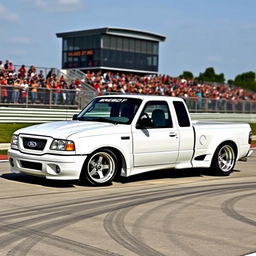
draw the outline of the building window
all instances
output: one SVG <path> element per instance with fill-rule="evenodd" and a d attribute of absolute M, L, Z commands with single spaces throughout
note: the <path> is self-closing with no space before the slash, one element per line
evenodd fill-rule
<path fill-rule="evenodd" d="M 158 60 L 157 56 L 153 56 L 153 66 L 158 66 Z"/>
<path fill-rule="evenodd" d="M 110 48 L 112 49 L 116 49 L 117 47 L 117 38 L 113 36 L 111 36 L 111 41 Z"/>
<path fill-rule="evenodd" d="M 110 36 L 106 35 L 104 35 L 103 38 L 103 48 L 106 49 L 110 49 L 111 47 L 111 40 Z"/>
<path fill-rule="evenodd" d="M 123 50 L 125 51 L 129 51 L 129 39 L 127 38 L 123 38 Z"/>
<path fill-rule="evenodd" d="M 141 41 L 141 53 L 147 53 L 147 45 L 146 41 L 142 40 Z"/>
<path fill-rule="evenodd" d="M 123 51 L 123 41 L 121 37 L 118 37 L 117 40 L 117 48 L 116 49 L 121 51 L 122 49 Z"/>
<path fill-rule="evenodd" d="M 129 51 L 131 52 L 135 52 L 135 39 L 129 39 Z"/>
<path fill-rule="evenodd" d="M 155 42 L 153 44 L 153 54 L 158 54 L 158 50 L 160 50 L 158 48 L 158 44 L 159 43 Z"/>
<path fill-rule="evenodd" d="M 147 53 L 149 54 L 153 54 L 153 42 L 148 41 L 147 44 Z"/>
<path fill-rule="evenodd" d="M 72 49 L 76 50 L 79 50 L 83 48 L 83 38 L 81 37 L 77 37 L 75 38 L 74 39 L 74 48 Z"/>
<path fill-rule="evenodd" d="M 141 43 L 139 39 L 138 38 L 135 42 L 135 52 L 139 52 L 137 53 L 141 52 Z"/>
<path fill-rule="evenodd" d="M 68 40 L 67 39 L 63 39 L 63 50 L 66 51 L 68 50 Z"/>
<path fill-rule="evenodd" d="M 63 68 L 71 68 L 78 67 L 85 70 L 88 67 L 97 67 L 102 66 L 112 68 L 122 69 L 141 70 L 151 72 L 157 72 L 158 68 L 158 42 L 144 39 L 132 38 L 106 34 L 108 35 L 97 35 L 79 36 L 71 38 L 63 38 L 63 48 L 62 59 Z"/>
<path fill-rule="evenodd" d="M 65 40 L 66 42 L 64 44 L 64 48 L 65 46 L 66 50 L 73 50 L 73 38 L 69 38 Z"/>

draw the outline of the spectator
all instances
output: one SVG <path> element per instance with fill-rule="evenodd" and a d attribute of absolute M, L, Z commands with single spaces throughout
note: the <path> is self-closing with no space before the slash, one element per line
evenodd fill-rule
<path fill-rule="evenodd" d="M 2 103 L 6 103 L 8 98 L 7 85 L 7 80 L 2 76 L 0 76 L 0 80 L 1 92 L 1 99 L 2 97 L 1 101 Z"/>
<path fill-rule="evenodd" d="M 32 79 L 31 86 L 31 92 L 32 100 L 32 104 L 35 104 L 36 103 L 38 90 L 39 85 L 37 79 L 35 78 L 36 79 Z"/>
<path fill-rule="evenodd" d="M 8 68 L 7 68 L 10 74 L 11 71 L 11 73 L 15 73 L 15 71 L 12 61 L 9 61 L 8 66 Z"/>
<path fill-rule="evenodd" d="M 40 87 L 44 87 L 45 83 L 45 79 L 43 70 L 40 70 L 38 76 L 38 82 L 40 86 Z"/>
<path fill-rule="evenodd" d="M 23 65 L 19 68 L 18 73 L 19 71 L 18 76 L 18 78 L 23 80 L 24 79 L 26 74 L 26 70 L 25 65 Z"/>
<path fill-rule="evenodd" d="M 12 101 L 13 86 L 14 84 L 14 77 L 12 73 L 9 73 L 7 77 L 7 103 L 11 103 Z"/>
<path fill-rule="evenodd" d="M 62 74 L 59 80 L 61 91 L 62 100 L 62 104 L 66 105 L 68 101 L 68 96 L 67 92 L 68 86 L 65 79 L 63 75 Z"/>
<path fill-rule="evenodd" d="M 49 104 L 50 101 L 51 103 L 51 93 L 50 93 L 52 89 L 52 83 L 51 78 L 47 78 L 46 80 L 45 87 L 44 102 L 44 104 Z"/>
<path fill-rule="evenodd" d="M 70 91 L 69 92 L 69 100 L 71 105 L 75 105 L 76 91 L 76 86 L 75 81 L 72 81 L 70 85 L 69 86 Z"/>
<path fill-rule="evenodd" d="M 61 87 L 62 89 L 60 81 L 56 81 L 54 84 L 53 90 L 54 88 L 53 93 L 54 101 L 54 105 L 57 105 L 59 101 L 61 92 Z"/>
<path fill-rule="evenodd" d="M 21 85 L 20 83 L 21 91 L 21 103 L 26 103 L 27 101 L 27 95 L 29 87 L 28 80 L 21 80 Z"/>
<path fill-rule="evenodd" d="M 34 79 L 33 78 L 36 73 L 36 68 L 32 65 L 31 65 L 27 73 L 27 77 L 30 79 Z"/>
<path fill-rule="evenodd" d="M 21 82 L 20 79 L 18 79 L 14 81 L 13 90 L 13 96 L 12 94 L 13 98 L 13 102 L 14 104 L 18 104 L 19 102 L 20 97 L 20 93 L 21 85 L 20 87 Z"/>
<path fill-rule="evenodd" d="M 3 75 L 3 72 L 5 68 L 4 69 L 4 65 L 1 59 L 0 62 L 0 75 Z"/>
<path fill-rule="evenodd" d="M 5 65 L 4 63 L 4 68 L 7 72 L 8 70 L 9 64 L 9 60 L 6 60 Z"/>

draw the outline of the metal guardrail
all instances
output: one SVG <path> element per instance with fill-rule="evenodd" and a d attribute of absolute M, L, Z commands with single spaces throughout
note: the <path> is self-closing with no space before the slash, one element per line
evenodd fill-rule
<path fill-rule="evenodd" d="M 14 106 L 27 108 L 30 107 L 55 108 L 68 108 L 73 109 L 82 108 L 95 97 L 94 93 L 89 92 L 85 90 L 67 89 L 55 89 L 37 88 L 36 91 L 33 91 L 33 88 L 28 87 L 26 88 L 10 86 L 1 86 L 0 93 L 0 106 Z"/>
<path fill-rule="evenodd" d="M 184 98 L 190 112 L 194 112 L 221 113 L 256 113 L 256 103 L 255 101 L 243 100 L 232 100 L 220 99 L 200 98 Z"/>
<path fill-rule="evenodd" d="M 0 95 L 0 106 L 8 106 L 11 104 L 12 106 L 27 107 L 25 108 L 31 107 L 58 108 L 62 108 L 81 109 L 91 101 L 96 95 L 95 90 L 88 85 L 89 90 L 83 89 L 48 89 L 39 87 L 35 90 L 30 87 L 23 88 L 25 87 L 5 86 L 1 86 Z M 235 100 L 200 98 L 184 98 L 190 112 L 201 113 L 199 112 L 214 113 L 256 113 L 256 101 L 242 100 Z"/>

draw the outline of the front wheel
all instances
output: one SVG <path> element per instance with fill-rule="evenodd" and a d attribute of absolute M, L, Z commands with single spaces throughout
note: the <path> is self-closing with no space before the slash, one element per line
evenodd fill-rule
<path fill-rule="evenodd" d="M 88 157 L 86 161 L 82 172 L 81 179 L 82 181 L 86 181 L 93 185 L 106 185 L 110 184 L 116 175 L 118 170 L 118 165 L 116 156 L 114 155 L 112 151 L 105 149 L 93 153 L 89 156 Z"/>
<path fill-rule="evenodd" d="M 230 174 L 232 172 L 235 165 L 236 158 L 236 154 L 234 150 L 234 146 L 230 143 L 226 142 L 227 143 L 222 143 L 216 150 L 213 157 L 211 167 L 212 171 L 213 171 L 218 175 L 226 176 Z"/>

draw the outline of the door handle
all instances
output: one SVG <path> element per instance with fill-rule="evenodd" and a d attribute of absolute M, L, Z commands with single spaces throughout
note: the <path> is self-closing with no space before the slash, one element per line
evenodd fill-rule
<path fill-rule="evenodd" d="M 176 137 L 177 135 L 178 134 L 174 132 L 170 132 L 169 136 L 172 137 Z"/>

